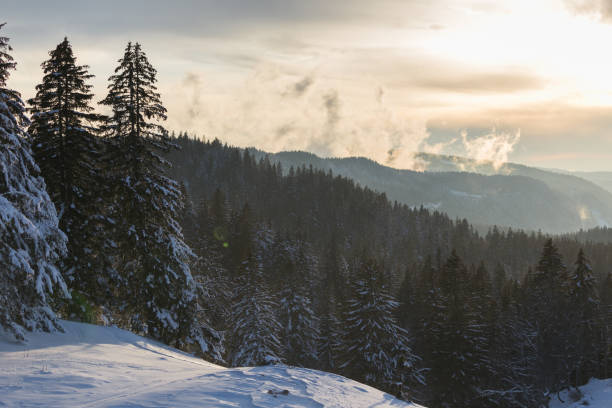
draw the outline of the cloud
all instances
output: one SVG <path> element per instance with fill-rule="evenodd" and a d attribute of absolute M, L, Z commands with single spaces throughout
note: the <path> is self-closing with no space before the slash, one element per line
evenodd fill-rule
<path fill-rule="evenodd" d="M 519 72 L 496 72 L 470 73 L 466 72 L 457 74 L 455 73 L 446 73 L 438 71 L 436 76 L 432 76 L 424 73 L 423 77 L 415 79 L 414 84 L 419 87 L 461 93 L 508 93 L 539 88 L 544 85 L 544 81 L 538 77 L 527 73 Z"/>
<path fill-rule="evenodd" d="M 336 90 L 332 90 L 327 93 L 323 95 L 323 102 L 327 118 L 327 124 L 329 129 L 332 130 L 338 122 L 339 120 L 340 101 L 339 100 L 338 93 Z"/>
<path fill-rule="evenodd" d="M 569 10 L 576 14 L 587 15 L 592 15 L 599 18 L 604 21 L 608 22 L 612 22 L 612 0 L 565 0 L 565 3 Z"/>
<path fill-rule="evenodd" d="M 191 97 L 188 104 L 185 108 L 187 117 L 189 118 L 189 122 L 184 125 L 189 127 L 193 122 L 201 113 L 201 95 L 202 91 L 201 80 L 199 76 L 194 73 L 187 73 L 185 77 L 182 82 L 182 84 L 186 89 L 188 93 L 191 93 Z"/>
<path fill-rule="evenodd" d="M 550 148 L 566 143 L 571 146 L 576 146 L 575 139 L 588 140 L 593 147 L 602 144 L 592 142 L 606 142 L 612 145 L 612 139 L 609 135 L 612 128 L 612 106 L 578 106 L 570 104 L 564 101 L 549 100 L 535 103 L 523 103 L 517 106 L 507 107 L 475 108 L 463 110 L 459 113 L 450 112 L 434 116 L 428 122 L 428 127 L 439 133 L 445 133 L 454 132 L 458 129 L 470 129 L 480 132 L 493 128 L 507 130 L 522 128 L 523 138 L 537 138 Z"/>
<path fill-rule="evenodd" d="M 36 33 L 30 28 L 35 25 L 46 31 L 62 31 L 66 26 L 71 28 L 70 34 L 80 33 L 112 35 L 119 32 L 123 34 L 131 33 L 162 32 L 180 33 L 192 36 L 240 36 L 245 31 L 272 25 L 283 25 L 294 26 L 301 23 L 340 22 L 370 22 L 378 20 L 395 21 L 399 12 L 413 12 L 413 16 L 421 7 L 405 4 L 400 0 L 380 0 L 375 3 L 368 0 L 353 0 L 349 2 L 331 2 L 323 0 L 260 0 L 256 1 L 240 0 L 183 0 L 171 2 L 164 0 L 107 0 L 103 2 L 86 2 L 79 0 L 62 0 L 55 3 L 43 0 L 28 0 L 26 8 L 22 2 L 10 0 L 2 3 L 3 17 L 24 27 L 23 33 L 35 40 Z M 54 24 L 44 24 L 52 20 Z"/>
<path fill-rule="evenodd" d="M 288 96 L 299 97 L 303 96 L 308 90 L 314 82 L 313 76 L 307 75 L 297 82 L 290 85 L 284 93 L 284 95 Z"/>
<path fill-rule="evenodd" d="M 508 157 L 520 140 L 521 135 L 519 130 L 513 134 L 501 132 L 501 134 L 494 129 L 489 134 L 469 139 L 467 131 L 461 131 L 461 140 L 467 156 L 479 162 L 491 162 L 495 170 L 499 170 L 504 163 L 508 162 Z"/>
<path fill-rule="evenodd" d="M 497 134 L 506 134 L 510 137 L 515 135 L 516 129 L 520 129 L 520 141 L 508 155 L 508 160 L 535 166 L 571 169 L 610 170 L 610 157 L 604 157 L 601 152 L 612 152 L 612 138 L 610 134 L 612 127 L 612 106 L 577 106 L 554 100 L 536 103 L 527 103 L 514 107 L 479 109 L 471 109 L 460 112 L 449 112 L 434 116 L 426 123 L 432 137 L 447 140 L 458 134 L 457 129 L 465 129 L 470 137 L 491 133 L 490 129 L 495 128 Z M 462 143 L 458 143 L 443 150 L 445 154 L 467 155 Z"/>
<path fill-rule="evenodd" d="M 354 89 L 314 74 L 298 75 L 277 65 L 266 64 L 260 66 L 239 86 L 228 89 L 221 93 L 214 93 L 213 84 L 203 83 L 201 74 L 186 75 L 175 92 L 171 94 L 173 99 L 191 106 L 190 112 L 197 113 L 197 117 L 185 114 L 183 109 L 170 116 L 169 127 L 188 131 L 211 138 L 217 137 L 232 144 L 245 147 L 254 146 L 272 152 L 284 150 L 308 150 L 325 157 L 366 156 L 383 163 L 387 163 L 400 168 L 414 168 L 414 151 L 430 148 L 427 142 L 428 134 L 424 119 L 410 116 L 392 104 L 387 105 L 385 99 L 393 90 L 387 91 L 378 85 L 372 83 L 366 101 L 355 99 L 353 95 Z M 202 103 L 196 94 L 207 98 L 215 103 Z"/>
<path fill-rule="evenodd" d="M 240 146 L 256 146 L 270 151 L 313 148 L 318 154 L 339 156 L 364 155 L 396 167 L 414 168 L 413 151 L 467 155 L 459 129 L 466 129 L 468 142 L 497 128 L 497 134 L 522 129 L 520 143 L 507 155 L 514 161 L 548 152 L 557 153 L 578 150 L 587 154 L 606 149 L 612 152 L 612 116 L 607 89 L 612 89 L 603 68 L 610 64 L 596 41 L 610 27 L 589 24 L 585 19 L 569 16 L 562 2 L 546 3 L 461 1 L 354 0 L 347 2 L 284 0 L 181 0 L 177 2 L 147 0 L 92 2 L 65 0 L 56 3 L 34 0 L 27 2 L 9 1 L 1 7 L 19 64 L 9 84 L 30 98 L 41 76 L 40 63 L 65 34 L 72 40 L 80 62 L 90 65 L 97 101 L 105 95 L 107 82 L 127 40 L 141 41 L 158 74 L 160 93 L 169 112 L 168 129 L 219 138 Z M 566 0 L 572 12 L 605 19 L 612 14 L 612 0 Z M 575 160 L 569 166 L 611 168 L 608 161 Z M 601 105 L 592 108 L 565 106 L 559 101 Z M 480 149 L 472 146 L 471 152 L 478 157 Z M 541 21 L 550 22 L 543 32 Z"/>
<path fill-rule="evenodd" d="M 307 151 L 313 151 L 326 156 L 330 156 L 334 155 L 333 146 L 338 136 L 337 129 L 341 120 L 340 113 L 340 100 L 337 90 L 332 89 L 322 95 L 322 102 L 324 117 L 325 117 L 324 124 L 318 136 L 312 138 L 309 145 L 306 148 Z"/>
<path fill-rule="evenodd" d="M 447 28 L 443 25 L 439 24 L 432 24 L 427 27 L 431 30 L 438 31 L 446 29 Z"/>
<path fill-rule="evenodd" d="M 342 74 L 356 80 L 366 77 L 380 78 L 381 84 L 387 88 L 401 88 L 422 94 L 430 93 L 492 94 L 496 93 L 500 94 L 539 90 L 544 88 L 550 82 L 524 66 L 514 65 L 492 66 L 485 67 L 481 64 L 473 65 L 465 61 L 458 61 L 442 55 L 433 55 L 425 51 L 412 50 L 408 53 L 399 49 L 389 48 L 353 48 L 345 50 L 340 56 L 335 56 L 335 60 L 342 59 L 343 65 L 338 67 L 337 71 L 344 70 Z M 382 63 L 371 63 L 376 60 Z"/>
<path fill-rule="evenodd" d="M 182 81 L 183 91 L 181 98 L 189 103 L 182 127 L 187 124 L 206 134 L 208 138 L 216 137 L 240 146 L 256 146 L 267 151 L 294 150 L 306 150 L 327 157 L 366 156 L 392 167 L 419 170 L 423 169 L 414 154 L 420 152 L 439 154 L 460 154 L 479 160 L 491 161 L 497 166 L 506 161 L 520 139 L 520 134 L 496 131 L 477 137 L 469 137 L 467 131 L 459 137 L 456 131 L 449 133 L 448 137 L 434 138 L 428 128 L 426 118 L 405 110 L 395 104 L 398 91 L 374 84 L 370 88 L 369 99 L 355 99 L 352 95 L 353 90 L 314 73 L 296 76 L 292 71 L 278 65 L 265 64 L 258 67 L 241 87 L 233 88 L 223 97 L 214 97 L 215 103 L 204 107 L 200 100 L 200 94 L 205 91 L 199 74 L 187 74 Z"/>
<path fill-rule="evenodd" d="M 376 90 L 376 100 L 379 104 L 383 104 L 384 100 L 384 96 L 385 92 L 384 88 L 382 86 L 378 86 Z"/>

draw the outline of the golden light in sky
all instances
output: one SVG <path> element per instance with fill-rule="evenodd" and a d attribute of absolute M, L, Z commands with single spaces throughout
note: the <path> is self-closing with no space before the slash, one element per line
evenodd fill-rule
<path fill-rule="evenodd" d="M 482 137 L 499 142 L 489 153 L 493 155 L 504 151 L 506 159 L 537 166 L 589 170 L 612 170 L 612 122 L 612 55 L 607 44 L 612 43 L 612 7 L 607 0 L 430 1 L 356 0 L 343 2 L 266 0 L 257 2 L 231 0 L 223 2 L 207 1 L 147 2 L 151 15 L 142 15 L 133 1 L 117 20 L 115 11 L 124 4 L 114 0 L 101 5 L 64 1 L 70 13 L 61 13 L 43 1 L 26 13 L 17 1 L 9 1 L 5 17 L 20 69 L 11 81 L 26 97 L 31 96 L 46 54 L 65 34 L 70 37 L 80 61 L 89 64 L 96 76 L 95 89 L 100 94 L 126 41 L 139 40 L 159 71 L 160 89 L 169 111 L 169 127 L 243 146 L 253 146 L 270 151 L 303 149 L 327 156 L 362 155 L 399 168 L 413 167 L 412 152 L 420 150 L 469 156 Z M 55 29 L 31 21 L 36 19 L 55 18 Z M 87 25 L 77 23 L 83 15 L 94 20 Z"/>

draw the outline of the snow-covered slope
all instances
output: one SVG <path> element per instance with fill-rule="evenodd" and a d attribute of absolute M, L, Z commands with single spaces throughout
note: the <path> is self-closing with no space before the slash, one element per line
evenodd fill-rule
<path fill-rule="evenodd" d="M 313 370 L 280 366 L 248 368 L 226 368 L 209 363 L 158 343 L 119 329 L 62 321 L 66 333 L 30 333 L 27 345 L 12 342 L 0 334 L 0 406 L 87 407 L 350 407 L 418 407 L 398 400 L 378 390 L 340 376 Z"/>
<path fill-rule="evenodd" d="M 612 379 L 601 380 L 593 379 L 587 384 L 580 388 L 581 394 L 573 390 L 561 392 L 558 399 L 555 395 L 550 404 L 550 408 L 583 408 L 587 406 L 591 408 L 608 408 L 612 407 Z"/>

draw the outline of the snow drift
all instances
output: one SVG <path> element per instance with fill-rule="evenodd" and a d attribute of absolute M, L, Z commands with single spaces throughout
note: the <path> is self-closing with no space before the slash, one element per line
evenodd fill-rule
<path fill-rule="evenodd" d="M 11 342 L 8 336 L 0 335 L 0 406 L 89 407 L 334 407 L 419 407 L 401 401 L 386 393 L 337 375 L 313 370 L 283 366 L 273 366 L 246 368 L 226 368 L 212 364 L 161 344 L 120 329 L 70 322 L 62 322 L 66 333 L 32 333 L 27 344 Z"/>

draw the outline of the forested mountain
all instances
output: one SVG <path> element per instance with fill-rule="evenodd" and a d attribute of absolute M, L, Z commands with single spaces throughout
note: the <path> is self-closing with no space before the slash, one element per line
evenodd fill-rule
<path fill-rule="evenodd" d="M 281 152 L 269 155 L 270 161 L 281 163 L 285 171 L 290 167 L 310 166 L 350 178 L 362 185 L 387 194 L 390 199 L 410 206 L 431 208 L 446 213 L 453 217 L 465 218 L 478 227 L 493 225 L 553 233 L 562 233 L 612 224 L 612 193 L 590 182 L 575 176 L 561 174 L 513 164 L 504 164 L 499 167 L 491 162 L 481 162 L 459 157 L 424 154 L 417 154 L 416 159 L 422 171 L 399 170 L 384 166 L 366 158 L 325 159 L 303 152 Z M 252 153 L 258 158 L 264 157 L 265 153 L 252 149 Z"/>
<path fill-rule="evenodd" d="M 570 384 L 583 383 L 589 375 L 606 375 L 608 310 L 612 297 L 612 275 L 608 274 L 612 253 L 611 244 L 578 241 L 574 235 L 552 240 L 546 235 L 493 227 L 483 237 L 465 220 L 452 220 L 442 213 L 390 202 L 385 195 L 357 185 L 352 180 L 310 167 L 284 168 L 265 157 L 258 160 L 248 151 L 224 145 L 218 141 L 204 142 L 181 135 L 176 141 L 182 148 L 169 153 L 173 176 L 184 184 L 189 199 L 183 220 L 187 241 L 205 263 L 194 267 L 195 274 L 210 283 L 217 274 L 228 276 L 230 304 L 247 308 L 250 302 L 269 302 L 251 310 L 276 310 L 278 319 L 288 301 L 284 287 L 303 297 L 293 321 L 305 321 L 300 332 L 306 336 L 296 343 L 311 350 L 310 336 L 319 337 L 317 367 L 351 376 L 433 406 L 538 406 L 546 401 L 545 390 L 554 391 Z M 268 338 L 245 336 L 233 330 L 230 322 L 218 328 L 233 335 L 225 344 L 243 356 L 246 345 L 259 344 L 241 364 L 288 358 L 287 341 L 296 335 L 282 330 L 260 316 L 258 327 L 267 327 Z M 357 331 L 371 333 L 387 359 L 367 359 L 367 363 L 354 361 L 355 353 L 369 355 L 358 343 Z M 406 344 L 395 352 L 380 339 L 391 336 L 394 344 Z M 593 354 L 577 347 L 585 342 L 600 350 Z M 228 319 L 245 328 L 244 313 Z M 383 335 L 366 328 L 369 321 L 375 327 L 385 327 Z M 309 365 L 307 351 L 294 364 Z M 568 333 L 565 327 L 578 327 L 585 324 L 579 333 Z M 240 279 L 248 279 L 251 290 L 245 293 Z M 316 327 L 318 332 L 308 335 L 304 327 Z M 593 299 L 581 307 L 578 299 Z M 378 305 L 369 312 L 364 305 Z M 597 335 L 604 343 L 591 340 Z M 212 256 L 217 262 L 204 261 Z"/>
<path fill-rule="evenodd" d="M 546 238 L 545 234 L 529 232 L 513 229 L 490 228 L 487 234 L 477 234 L 468 219 L 454 219 L 434 209 L 416 208 L 391 202 L 385 194 L 361 187 L 352 180 L 328 171 L 307 167 L 286 168 L 274 164 L 265 158 L 258 160 L 249 151 L 245 156 L 242 149 L 225 146 L 220 141 L 204 142 L 183 137 L 176 140 L 182 149 L 171 152 L 169 158 L 173 164 L 172 176 L 185 183 L 192 199 L 196 203 L 203 197 L 210 200 L 217 189 L 221 191 L 234 210 L 239 211 L 246 202 L 260 220 L 271 223 L 278 231 L 297 234 L 325 248 L 334 235 L 342 234 L 350 238 L 350 250 L 358 251 L 365 247 L 378 250 L 383 248 L 393 265 L 410 265 L 421 262 L 428 256 L 444 258 L 454 249 L 466 262 L 476 264 L 483 259 L 488 269 L 502 264 L 518 278 L 537 261 Z M 563 256 L 570 259 L 575 256 L 580 245 L 572 234 L 558 241 Z M 606 256 L 599 261 L 592 254 L 595 273 L 604 276 L 608 271 Z M 588 254 L 606 253 L 608 246 L 594 242 L 588 242 Z"/>

